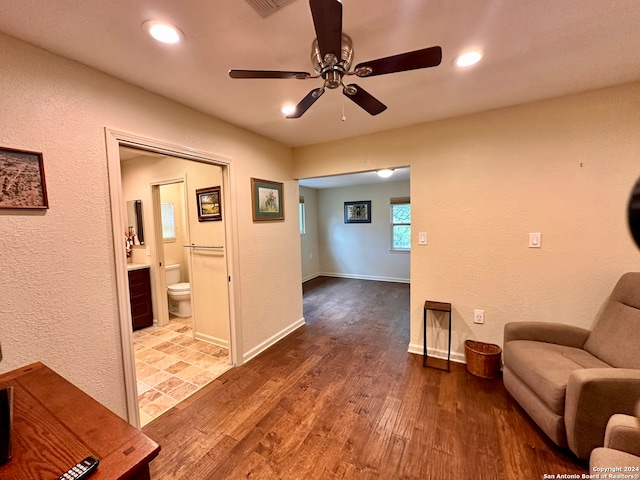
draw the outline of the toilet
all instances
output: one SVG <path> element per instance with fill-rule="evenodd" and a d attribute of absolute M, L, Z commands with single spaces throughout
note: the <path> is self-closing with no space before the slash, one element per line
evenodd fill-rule
<path fill-rule="evenodd" d="M 167 288 L 167 292 L 169 301 L 169 312 L 174 315 L 180 317 L 191 317 L 190 291 L 190 283 L 180 283 L 181 273 L 180 264 L 173 264 L 165 266 Z"/>

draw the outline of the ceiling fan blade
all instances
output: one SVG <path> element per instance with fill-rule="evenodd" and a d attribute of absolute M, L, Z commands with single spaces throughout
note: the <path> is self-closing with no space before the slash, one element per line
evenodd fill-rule
<path fill-rule="evenodd" d="M 343 90 L 343 94 L 370 114 L 376 115 L 381 113 L 388 108 L 374 97 L 356 84 L 349 84 Z"/>
<path fill-rule="evenodd" d="M 357 65 L 354 70 L 359 77 L 367 77 L 411 70 L 432 67 L 439 65 L 442 59 L 442 50 L 440 46 L 435 46 L 427 48 L 374 60 L 367 62 L 363 62 Z"/>
<path fill-rule="evenodd" d="M 294 112 L 285 116 L 288 119 L 300 118 L 311 106 L 324 92 L 324 88 L 320 87 L 315 89 L 311 91 L 300 101 L 296 107 Z"/>
<path fill-rule="evenodd" d="M 306 79 L 311 78 L 311 74 L 306 72 L 279 71 L 261 70 L 230 70 L 228 75 L 232 78 L 237 79 Z"/>
<path fill-rule="evenodd" d="M 309 1 L 320 52 L 323 60 L 328 53 L 333 54 L 339 62 L 341 57 L 342 39 L 342 3 L 338 0 L 311 0 Z"/>

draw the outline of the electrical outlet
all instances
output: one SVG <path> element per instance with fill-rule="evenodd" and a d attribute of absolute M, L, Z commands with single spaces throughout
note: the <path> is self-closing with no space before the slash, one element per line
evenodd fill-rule
<path fill-rule="evenodd" d="M 480 310 L 476 309 L 475 311 L 474 309 L 474 323 L 480 324 L 484 324 L 484 310 Z"/>

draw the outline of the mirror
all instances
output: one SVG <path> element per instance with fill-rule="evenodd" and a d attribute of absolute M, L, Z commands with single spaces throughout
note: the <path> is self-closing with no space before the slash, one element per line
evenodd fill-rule
<path fill-rule="evenodd" d="M 126 231 L 132 233 L 134 240 L 134 245 L 144 245 L 144 233 L 142 209 L 142 200 L 132 200 L 126 202 L 127 208 L 127 226 Z"/>

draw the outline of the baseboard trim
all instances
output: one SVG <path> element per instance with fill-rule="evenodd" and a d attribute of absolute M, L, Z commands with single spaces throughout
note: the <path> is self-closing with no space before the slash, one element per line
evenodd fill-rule
<path fill-rule="evenodd" d="M 243 355 L 243 363 L 247 362 L 261 353 L 291 333 L 305 324 L 305 319 L 301 318 L 287 327 L 266 340 L 250 350 Z"/>
<path fill-rule="evenodd" d="M 327 272 L 321 272 L 315 276 L 322 276 L 353 279 L 367 280 L 387 282 L 398 283 L 410 283 L 410 279 L 406 278 L 385 277 L 364 275 L 350 274 Z"/>
<path fill-rule="evenodd" d="M 229 341 L 205 334 L 196 332 L 193 337 L 197 340 L 205 341 L 205 342 L 219 346 L 223 348 L 229 348 Z"/>
<path fill-rule="evenodd" d="M 302 283 L 304 283 L 308 281 L 312 280 L 322 275 L 320 273 L 316 273 L 309 276 L 305 277 L 302 279 Z"/>
<path fill-rule="evenodd" d="M 447 350 L 433 349 L 429 348 L 428 353 L 429 357 L 432 357 L 445 360 L 447 359 Z M 460 353 L 452 351 L 450 359 L 456 363 L 466 364 L 466 358 L 464 353 Z M 423 345 L 411 343 L 408 348 L 408 353 L 416 354 L 422 356 L 423 354 Z"/>

